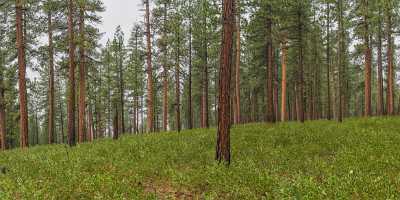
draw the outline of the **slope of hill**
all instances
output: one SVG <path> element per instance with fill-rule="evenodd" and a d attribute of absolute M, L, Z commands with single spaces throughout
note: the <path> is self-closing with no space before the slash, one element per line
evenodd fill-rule
<path fill-rule="evenodd" d="M 284 199 L 293 198 L 316 199 L 400 199 L 400 193 L 400 118 L 373 118 L 369 119 L 351 119 L 339 125 L 335 122 L 317 121 L 304 124 L 290 123 L 273 125 L 263 124 L 251 124 L 238 126 L 232 129 L 232 164 L 229 168 L 214 162 L 215 129 L 203 130 L 199 129 L 177 133 L 163 133 L 134 136 L 126 136 L 117 141 L 101 140 L 91 144 L 83 144 L 71 149 L 61 145 L 35 147 L 27 150 L 13 150 L 0 154 L 0 165 L 3 172 L 0 176 L 0 199 Z"/>

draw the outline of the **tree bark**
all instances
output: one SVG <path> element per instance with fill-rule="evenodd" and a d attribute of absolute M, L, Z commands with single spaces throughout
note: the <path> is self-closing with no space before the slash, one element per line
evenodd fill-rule
<path fill-rule="evenodd" d="M 74 30 L 74 21 L 73 23 L 74 7 L 73 0 L 69 0 L 68 7 L 68 31 L 69 53 L 69 64 L 68 87 L 68 97 L 67 104 L 68 132 L 68 142 L 70 146 L 74 146 L 76 144 L 75 137 L 75 53 Z"/>
<path fill-rule="evenodd" d="M 147 49 L 147 94 L 147 132 L 151 132 L 154 130 L 153 123 L 154 114 L 153 116 L 154 109 L 153 106 L 153 82 L 152 77 L 153 79 L 152 58 L 151 40 L 150 19 L 150 15 L 149 0 L 145 0 L 146 14 L 145 19 L 146 17 L 146 29 Z"/>
<path fill-rule="evenodd" d="M 193 116 L 192 93 L 192 17 L 190 13 L 189 26 L 189 60 L 188 79 L 188 129 L 192 129 L 193 127 Z M 190 7 L 191 5 L 191 0 L 190 2 Z"/>
<path fill-rule="evenodd" d="M 122 54 L 123 48 L 121 39 L 118 44 L 119 46 L 120 53 L 119 54 L 119 59 L 118 63 L 119 69 L 119 103 L 120 113 L 119 111 L 120 116 L 119 119 L 120 119 L 119 123 L 120 127 L 119 131 L 121 132 L 119 133 L 123 133 L 126 131 L 125 128 L 125 123 L 124 116 L 125 118 L 124 111 L 124 92 L 125 94 L 124 85 L 123 66 L 123 59 Z"/>
<path fill-rule="evenodd" d="M 6 136 L 6 115 L 5 111 L 6 107 L 5 96 L 5 91 L 4 72 L 4 68 L 6 57 L 5 59 L 4 51 L 2 47 L 0 47 L 0 97 L 0 149 L 4 151 L 7 147 Z M 4 37 L 6 33 L 6 31 L 1 31 L 0 33 L 0 37 Z M 6 23 L 7 21 L 7 15 L 4 15 L 4 19 L 3 19 L 2 23 Z"/>
<path fill-rule="evenodd" d="M 168 129 L 168 73 L 165 65 L 162 67 L 164 68 L 163 71 L 163 127 L 164 131 L 167 131 Z"/>
<path fill-rule="evenodd" d="M 28 137 L 28 111 L 27 102 L 26 81 L 26 74 L 25 51 L 25 47 L 24 40 L 25 42 L 23 31 L 23 22 L 22 18 L 23 14 L 23 0 L 16 0 L 16 43 L 18 54 L 18 82 L 19 88 L 20 122 L 20 147 L 25 148 L 29 146 Z"/>
<path fill-rule="evenodd" d="M 378 33 L 378 48 L 377 52 L 378 56 L 377 60 L 378 68 L 378 83 L 377 88 L 378 92 L 377 101 L 377 115 L 381 115 L 384 113 L 384 109 L 383 88 L 383 70 L 382 51 L 382 35 L 381 16 L 381 12 L 379 8 L 379 14 Z"/>
<path fill-rule="evenodd" d="M 33 138 L 33 140 L 32 143 L 38 145 L 39 145 L 40 141 L 39 140 L 39 124 L 38 119 L 38 115 L 37 113 L 39 112 L 35 112 L 34 116 L 35 130 L 36 140 L 36 144 Z"/>
<path fill-rule="evenodd" d="M 364 52 L 365 58 L 364 87 L 364 105 L 365 103 L 364 111 L 364 115 L 367 116 L 371 116 L 372 112 L 371 111 L 371 60 L 372 54 L 371 56 L 370 42 L 368 14 L 368 2 L 364 0 L 364 5 L 365 9 L 364 14 L 365 12 L 364 21 L 364 42 L 365 48 Z"/>
<path fill-rule="evenodd" d="M 330 47 L 330 26 L 331 22 L 330 15 L 330 3 L 327 3 L 327 51 L 326 49 L 327 57 L 327 119 L 330 120 L 331 120 L 332 116 L 331 111 L 331 97 L 330 75 L 331 61 L 330 52 L 331 54 Z"/>
<path fill-rule="evenodd" d="M 219 79 L 219 86 L 218 109 L 218 126 L 217 137 L 216 158 L 219 162 L 223 161 L 229 165 L 230 163 L 230 108 L 229 101 L 230 103 L 230 83 L 232 63 L 232 57 L 233 37 L 234 25 L 233 0 L 223 0 L 223 25 L 222 46 L 220 62 Z"/>
<path fill-rule="evenodd" d="M 133 99 L 133 106 L 132 121 L 132 131 L 130 131 L 134 134 L 136 134 L 137 126 L 136 127 L 137 123 L 136 125 L 137 118 L 136 120 L 137 112 L 137 107 L 136 96 L 134 96 Z"/>
<path fill-rule="evenodd" d="M 298 112 L 298 120 L 303 123 L 304 121 L 304 71 L 303 73 L 304 67 L 304 58 L 303 29 L 302 13 L 300 9 L 297 14 L 298 14 L 298 18 L 299 44 L 299 58 L 298 81 L 298 106 L 297 104 Z"/>
<path fill-rule="evenodd" d="M 83 6 L 85 5 L 81 5 L 79 9 L 79 30 L 80 34 L 79 59 L 79 93 L 79 103 L 78 108 L 79 112 L 78 133 L 78 141 L 79 143 L 83 143 L 85 138 L 85 124 L 86 116 L 85 118 L 86 106 L 86 86 L 85 53 L 85 43 L 84 16 L 85 12 Z"/>
<path fill-rule="evenodd" d="M 88 120 L 87 118 L 88 123 L 88 127 L 87 129 L 88 131 L 88 135 L 87 139 L 89 142 L 93 142 L 94 138 L 94 130 L 93 117 L 92 110 L 91 106 L 89 106 L 88 115 L 87 114 Z"/>
<path fill-rule="evenodd" d="M 274 111 L 273 94 L 274 75 L 274 71 L 273 66 L 274 66 L 273 57 L 272 36 L 272 9 L 271 5 L 268 5 L 268 11 L 269 15 L 267 21 L 267 26 L 266 24 L 267 30 L 267 60 L 267 94 L 266 92 L 267 98 L 267 111 L 266 115 L 267 119 L 267 122 L 275 122 L 275 115 Z"/>
<path fill-rule="evenodd" d="M 5 92 L 3 76 L 3 72 L 0 73 L 2 73 L 0 79 L 1 77 L 0 84 L 0 146 L 1 150 L 5 150 L 6 148 L 6 122 L 5 103 L 5 99 L 4 92 Z"/>
<path fill-rule="evenodd" d="M 179 29 L 177 33 L 177 55 L 176 59 L 175 76 L 176 80 L 175 81 L 175 87 L 176 103 L 175 101 L 176 107 L 176 121 L 177 131 L 179 132 L 181 131 L 180 112 L 180 51 L 180 38 Z"/>
<path fill-rule="evenodd" d="M 59 120 L 60 126 L 60 131 L 61 139 L 61 143 L 65 144 L 64 129 L 64 117 L 62 101 L 61 96 L 62 95 L 58 95 L 58 105 L 60 121 Z M 57 85 L 58 85 L 57 89 L 60 90 L 60 81 L 61 80 L 57 79 Z"/>
<path fill-rule="evenodd" d="M 279 91 L 278 87 L 279 87 L 278 66 L 277 62 L 275 62 L 274 67 L 274 73 L 273 90 L 273 107 L 275 115 L 274 114 L 275 121 L 278 121 L 280 119 L 279 104 Z M 275 57 L 274 59 L 276 59 Z"/>
<path fill-rule="evenodd" d="M 387 72 L 388 70 L 387 77 L 387 114 L 389 115 L 393 115 L 394 113 L 394 78 L 393 57 L 393 48 L 392 27 L 392 23 L 391 8 L 387 8 L 386 15 L 386 27 L 387 47 L 387 59 L 388 67 Z"/>
<path fill-rule="evenodd" d="M 207 26 L 207 17 L 205 16 L 203 20 L 204 31 L 203 35 L 204 39 L 203 44 L 203 49 L 204 53 L 203 60 L 203 64 L 202 83 L 201 108 L 201 128 L 208 128 L 209 126 L 209 115 L 208 110 L 209 110 L 208 89 L 208 42 L 208 38 L 207 33 L 208 35 Z"/>
<path fill-rule="evenodd" d="M 339 26 L 338 41 L 339 39 L 338 54 L 338 59 L 339 63 L 338 70 L 338 90 L 339 104 L 337 109 L 338 115 L 338 122 L 342 122 L 343 120 L 343 103 L 342 78 L 342 74 L 344 67 L 345 63 L 344 58 L 345 52 L 344 33 L 344 31 L 343 10 L 342 0 L 338 0 L 338 2 Z"/>
<path fill-rule="evenodd" d="M 235 106 L 235 111 L 234 122 L 235 124 L 239 124 L 241 123 L 240 100 L 240 75 L 241 55 L 241 31 L 240 22 L 241 18 L 240 11 L 240 0 L 236 0 L 235 8 L 236 10 L 236 40 L 235 69 L 235 102 L 234 100 Z"/>
<path fill-rule="evenodd" d="M 163 32 L 161 50 L 163 54 L 163 64 L 162 62 L 163 68 L 163 127 L 164 131 L 168 131 L 168 97 L 168 77 L 167 54 L 166 32 L 167 14 L 167 6 L 165 2 L 164 9 L 164 17 Z"/>
<path fill-rule="evenodd" d="M 52 17 L 52 13 L 50 10 L 48 13 L 48 39 L 49 45 L 48 49 L 49 55 L 49 92 L 48 119 L 48 143 L 51 144 L 54 142 L 54 113 L 54 84 L 54 58 L 53 37 L 53 32 Z"/>
<path fill-rule="evenodd" d="M 282 62 L 282 69 L 281 92 L 281 121 L 283 122 L 287 120 L 287 113 L 286 109 L 287 95 L 286 72 L 286 68 L 287 50 L 287 43 L 286 38 L 284 38 L 281 49 L 282 51 L 281 64 Z"/>
<path fill-rule="evenodd" d="M 119 118 L 119 114 L 118 109 L 119 109 L 117 105 L 115 103 L 114 108 L 115 110 L 113 124 L 113 139 L 116 140 L 119 138 L 119 123 L 120 125 Z"/>

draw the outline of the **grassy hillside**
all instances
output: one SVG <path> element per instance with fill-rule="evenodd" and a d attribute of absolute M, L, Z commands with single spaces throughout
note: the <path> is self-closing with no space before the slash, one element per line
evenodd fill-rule
<path fill-rule="evenodd" d="M 107 140 L 98 141 L 93 144 L 84 144 L 72 149 L 60 145 L 35 147 L 28 150 L 15 150 L 0 154 L 0 166 L 7 168 L 6 174 L 0 174 L 0 199 L 221 199 L 290 199 L 294 198 L 311 199 L 400 199 L 400 118 L 373 118 L 371 119 L 351 119 L 340 125 L 334 122 L 318 121 L 304 124 L 292 123 L 272 125 L 262 124 L 241 125 L 232 129 L 232 151 L 233 164 L 228 168 L 217 164 L 214 160 L 215 130 L 195 130 L 179 133 L 165 133 L 124 137 L 117 141 Z"/>

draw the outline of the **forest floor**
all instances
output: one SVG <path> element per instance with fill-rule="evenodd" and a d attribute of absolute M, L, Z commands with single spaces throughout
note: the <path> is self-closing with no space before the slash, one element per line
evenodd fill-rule
<path fill-rule="evenodd" d="M 394 199 L 400 199 L 400 117 L 388 118 L 348 119 L 342 124 L 325 121 L 316 121 L 303 124 L 296 123 L 264 124 L 250 124 L 237 126 L 232 129 L 232 162 L 229 168 L 214 162 L 216 129 L 196 129 L 190 131 L 150 134 L 136 136 L 126 135 L 117 141 L 106 139 L 97 141 L 92 144 L 83 144 L 71 149 L 62 145 L 43 146 L 35 147 L 25 150 L 12 150 L 0 154 L 0 165 L 2 169 L 0 176 L 0 199 L 236 199 Z"/>

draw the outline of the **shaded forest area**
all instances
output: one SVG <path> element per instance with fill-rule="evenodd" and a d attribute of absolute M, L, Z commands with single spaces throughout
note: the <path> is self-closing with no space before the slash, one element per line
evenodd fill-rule
<path fill-rule="evenodd" d="M 102 0 L 1 0 L 0 5 L 0 142 L 2 149 L 41 144 L 66 143 L 73 145 L 105 137 L 117 139 L 121 134 L 154 132 L 219 126 L 217 159 L 229 160 L 229 128 L 231 124 L 258 122 L 299 121 L 324 119 L 341 121 L 346 117 L 400 114 L 400 97 L 396 74 L 400 8 L 398 0 L 296 0 L 288 1 L 272 0 L 256 1 L 252 0 L 220 1 L 198 0 L 144 0 L 143 5 L 144 22 L 134 24 L 130 33 L 123 33 L 121 27 L 117 27 L 113 36 L 104 46 L 100 42 L 101 34 L 98 28 L 101 18 L 99 14 L 105 10 Z M 129 39 L 125 41 L 125 34 L 129 34 Z"/>

